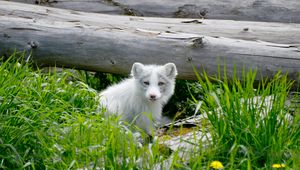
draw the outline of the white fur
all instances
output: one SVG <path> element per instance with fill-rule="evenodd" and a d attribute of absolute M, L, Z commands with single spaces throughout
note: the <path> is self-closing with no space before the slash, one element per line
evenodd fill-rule
<path fill-rule="evenodd" d="M 147 134 L 152 134 L 154 127 L 154 122 L 158 124 L 162 124 L 165 119 L 162 116 L 162 109 L 174 92 L 175 83 L 175 79 L 177 75 L 177 70 L 175 64 L 171 63 L 168 63 L 164 65 L 144 65 L 140 63 L 134 63 L 132 67 L 131 74 L 130 78 L 126 79 L 119 83 L 109 87 L 100 93 L 100 106 L 106 108 L 109 113 L 115 113 L 121 115 L 121 119 L 130 123 L 134 123 L 140 128 L 144 130 Z"/>

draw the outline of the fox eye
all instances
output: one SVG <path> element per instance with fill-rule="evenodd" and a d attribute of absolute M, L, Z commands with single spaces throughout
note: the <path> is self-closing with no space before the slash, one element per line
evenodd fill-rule
<path fill-rule="evenodd" d="M 159 82 L 158 85 L 160 86 L 162 86 L 166 83 L 162 82 Z"/>
<path fill-rule="evenodd" d="M 143 82 L 145 86 L 146 84 L 148 86 L 150 84 L 149 81 L 145 81 Z"/>

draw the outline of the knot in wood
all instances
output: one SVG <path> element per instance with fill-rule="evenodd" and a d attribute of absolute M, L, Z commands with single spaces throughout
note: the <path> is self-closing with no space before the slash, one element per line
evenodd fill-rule
<path fill-rule="evenodd" d="M 116 61 L 111 59 L 110 62 L 113 66 L 114 65 L 116 64 Z"/>
<path fill-rule="evenodd" d="M 38 42 L 34 41 L 30 41 L 29 43 L 28 41 L 28 46 L 29 44 L 30 48 L 34 49 L 38 47 Z"/>
<path fill-rule="evenodd" d="M 10 37 L 6 32 L 5 34 L 4 32 L 3 37 L 7 38 L 11 38 Z"/>
<path fill-rule="evenodd" d="M 204 43 L 203 42 L 203 37 L 198 37 L 200 38 L 196 38 L 192 40 L 192 42 L 191 46 L 192 48 L 203 47 Z"/>
<path fill-rule="evenodd" d="M 187 56 L 187 61 L 190 62 L 192 62 L 193 59 L 190 55 L 188 58 Z"/>
<path fill-rule="evenodd" d="M 244 30 L 242 31 L 249 31 L 249 28 L 247 27 L 242 29 Z"/>

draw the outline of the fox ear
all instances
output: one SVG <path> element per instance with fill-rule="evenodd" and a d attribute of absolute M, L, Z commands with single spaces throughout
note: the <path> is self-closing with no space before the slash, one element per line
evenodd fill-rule
<path fill-rule="evenodd" d="M 164 67 L 166 71 L 166 76 L 168 76 L 170 78 L 175 78 L 176 77 L 178 73 L 177 72 L 176 65 L 173 63 L 168 63 L 164 65 Z"/>
<path fill-rule="evenodd" d="M 142 63 L 136 62 L 132 65 L 131 74 L 134 78 L 138 78 L 141 73 L 143 72 L 144 66 Z"/>

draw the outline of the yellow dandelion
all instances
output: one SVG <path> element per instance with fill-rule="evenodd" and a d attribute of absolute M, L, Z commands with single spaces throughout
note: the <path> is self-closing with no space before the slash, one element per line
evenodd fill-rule
<path fill-rule="evenodd" d="M 210 163 L 210 167 L 216 169 L 223 169 L 224 168 L 223 164 L 219 161 L 214 161 Z"/>
<path fill-rule="evenodd" d="M 272 168 L 283 168 L 287 166 L 284 164 L 274 164 L 273 163 Z"/>

